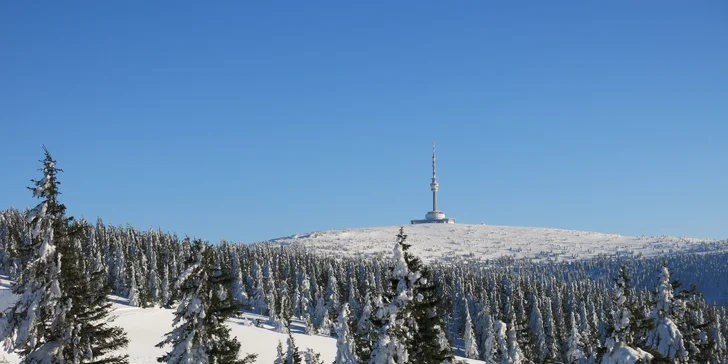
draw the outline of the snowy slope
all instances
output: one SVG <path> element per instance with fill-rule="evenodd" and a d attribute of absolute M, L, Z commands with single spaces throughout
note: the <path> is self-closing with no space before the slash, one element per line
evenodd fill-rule
<path fill-rule="evenodd" d="M 123 353 L 130 355 L 130 363 L 135 364 L 157 363 L 156 359 L 171 348 L 162 349 L 154 347 L 162 340 L 164 335 L 171 330 L 174 310 L 157 308 L 141 308 L 129 306 L 124 298 L 109 296 L 115 307 L 115 325 L 121 326 L 127 333 L 131 343 Z M 280 340 L 285 346 L 288 335 L 275 332 L 270 325 L 264 324 L 260 327 L 254 327 L 254 321 L 258 319 L 265 324 L 267 317 L 246 313 L 240 318 L 231 319 L 226 322 L 231 329 L 231 335 L 236 336 L 241 343 L 241 357 L 248 353 L 258 353 L 257 363 L 272 363 L 276 356 L 276 348 Z M 336 338 L 304 334 L 302 323 L 293 321 L 292 330 L 297 346 L 304 352 L 308 347 L 320 354 L 325 363 L 330 363 L 334 361 L 336 354 Z M 13 304 L 15 299 L 9 288 L 9 282 L 0 278 L 0 310 L 4 310 Z M 4 359 L 10 364 L 19 363 L 19 357 L 13 354 L 0 351 L 0 362 Z M 483 363 L 475 360 L 468 360 L 472 363 Z"/>
<path fill-rule="evenodd" d="M 612 255 L 619 254 L 641 254 L 645 256 L 652 256 L 673 251 L 702 251 L 709 249 L 702 243 L 716 243 L 708 239 L 680 238 L 666 236 L 652 237 L 634 237 L 592 232 L 547 228 L 538 228 L 461 224 L 422 224 L 404 226 L 413 253 L 427 261 L 438 259 L 447 261 L 468 259 L 475 260 L 483 260 L 506 256 L 521 258 L 543 259 L 550 258 L 561 260 L 588 258 L 600 254 Z M 274 239 L 269 243 L 286 245 L 301 244 L 318 252 L 336 255 L 341 254 L 350 256 L 390 254 L 399 226 L 328 230 Z M 728 249 L 728 244 L 721 242 L 721 249 Z"/>

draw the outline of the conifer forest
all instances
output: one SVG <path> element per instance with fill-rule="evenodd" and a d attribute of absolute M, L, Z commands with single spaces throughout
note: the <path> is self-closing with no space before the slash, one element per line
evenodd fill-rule
<path fill-rule="evenodd" d="M 603 256 L 568 262 L 537 262 L 503 257 L 482 262 L 430 262 L 426 264 L 408 250 L 418 242 L 407 235 L 406 226 L 392 240 L 391 255 L 380 258 L 358 259 L 319 254 L 300 246 L 281 246 L 268 242 L 243 244 L 225 241 L 209 242 L 172 232 L 106 224 L 100 219 L 88 221 L 67 216 L 61 193 L 63 173 L 47 149 L 36 177 L 30 184 L 28 197 L 37 199 L 37 206 L 28 210 L 8 209 L 0 212 L 0 273 L 10 281 L 17 301 L 5 309 L 0 325 L 0 337 L 7 350 L 18 354 L 25 363 L 129 363 L 129 358 L 118 353 L 130 341 L 123 328 L 114 324 L 109 294 L 127 298 L 129 306 L 164 307 L 174 311 L 174 320 L 166 335 L 154 343 L 166 352 L 156 360 L 166 363 L 256 363 L 255 347 L 232 336 L 224 321 L 245 311 L 268 317 L 265 323 L 290 338 L 278 344 L 276 363 L 319 363 L 321 358 L 314 350 L 299 350 L 289 328 L 293 321 L 302 323 L 306 334 L 336 338 L 336 363 L 454 363 L 468 358 L 490 363 L 728 363 L 728 262 L 728 252 L 670 253 L 653 258 Z"/>

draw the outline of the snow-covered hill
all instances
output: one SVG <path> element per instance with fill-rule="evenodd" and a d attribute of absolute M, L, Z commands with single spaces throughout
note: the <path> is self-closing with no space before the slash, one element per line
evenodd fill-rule
<path fill-rule="evenodd" d="M 634 237 L 592 232 L 558 229 L 462 224 L 422 224 L 404 226 L 413 253 L 427 261 L 438 259 L 447 261 L 468 260 L 482 260 L 508 256 L 519 258 L 546 259 L 550 258 L 561 260 L 589 258 L 601 254 L 611 255 L 622 254 L 630 254 L 652 256 L 673 251 L 685 251 L 692 252 L 716 249 L 716 244 L 722 249 L 728 249 L 728 244 L 704 239 L 671 237 L 667 236 L 651 237 Z M 359 256 L 364 255 L 390 254 L 399 226 L 329 230 L 274 239 L 270 243 L 284 245 L 301 244 L 318 252 L 335 255 Z"/>

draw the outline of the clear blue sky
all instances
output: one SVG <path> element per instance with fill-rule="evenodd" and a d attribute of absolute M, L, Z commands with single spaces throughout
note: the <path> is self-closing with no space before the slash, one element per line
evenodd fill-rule
<path fill-rule="evenodd" d="M 321 229 L 405 224 L 429 211 L 430 142 L 437 142 L 441 209 L 460 222 L 579 229 L 635 235 L 676 235 L 728 238 L 728 3 L 720 0 L 682 1 L 372 1 L 290 2 L 244 1 L 199 2 L 171 1 L 2 1 L 0 12 L 0 208 L 34 206 L 35 202 L 25 187 L 37 173 L 44 143 L 62 167 L 62 199 L 72 216 L 145 228 L 152 226 L 213 240 L 225 239 L 246 242 Z"/>

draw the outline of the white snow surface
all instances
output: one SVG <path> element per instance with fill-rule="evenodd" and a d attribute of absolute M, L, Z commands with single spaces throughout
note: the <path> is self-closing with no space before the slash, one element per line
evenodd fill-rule
<path fill-rule="evenodd" d="M 603 358 L 601 364 L 632 364 L 647 360 L 652 360 L 653 356 L 639 348 L 623 347 L 619 347 L 611 353 L 607 353 Z"/>
<path fill-rule="evenodd" d="M 708 239 L 662 236 L 650 237 L 642 236 L 638 237 L 563 229 L 501 226 L 466 224 L 417 224 L 403 226 L 408 237 L 407 242 L 412 245 L 411 252 L 425 261 L 440 260 L 444 261 L 483 260 L 508 256 L 538 260 L 569 260 L 590 258 L 601 254 L 613 256 L 617 254 L 651 256 L 680 251 L 693 252 L 728 248 L 728 243 Z M 272 244 L 293 245 L 300 244 L 319 253 L 357 257 L 362 256 L 391 256 L 391 247 L 400 226 L 353 228 L 321 231 L 273 239 L 267 242 Z"/>

